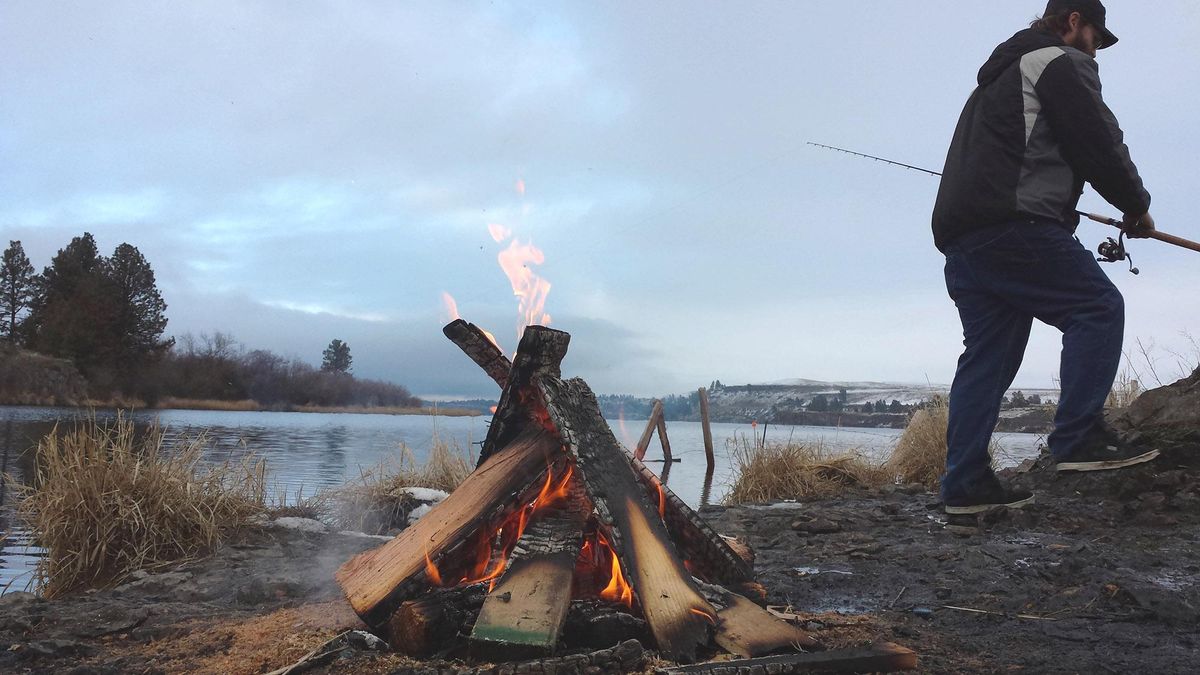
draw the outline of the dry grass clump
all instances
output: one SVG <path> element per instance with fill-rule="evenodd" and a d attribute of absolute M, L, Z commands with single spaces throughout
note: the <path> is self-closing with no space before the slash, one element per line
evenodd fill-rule
<path fill-rule="evenodd" d="M 743 439 L 740 443 L 734 440 L 731 454 L 736 468 L 736 479 L 724 500 L 728 505 L 737 504 L 779 501 L 784 499 L 813 500 L 835 496 L 852 487 L 877 487 L 887 482 L 889 475 L 877 463 L 857 452 L 831 453 L 820 444 L 784 443 L 752 444 Z"/>
<path fill-rule="evenodd" d="M 935 490 L 945 469 L 947 450 L 948 400 L 941 396 L 935 396 L 927 407 L 916 410 L 884 466 L 887 471 L 900 483 L 918 483 Z M 993 440 L 989 447 L 994 469 L 998 457 L 1004 450 Z"/>
<path fill-rule="evenodd" d="M 46 597 L 57 597 L 71 590 L 117 583 L 133 571 L 159 566 L 205 553 L 217 544 L 225 532 L 240 525 L 263 509 L 264 466 L 262 462 L 201 466 L 204 438 L 196 439 L 169 453 L 163 448 L 163 432 L 157 427 L 136 435 L 132 421 L 120 418 L 109 427 L 92 420 L 61 436 L 54 430 L 37 447 L 37 472 L 33 487 L 23 487 L 19 509 L 46 555 L 38 564 L 36 577 Z"/>
<path fill-rule="evenodd" d="M 451 492 L 472 472 L 475 462 L 474 456 L 436 437 L 424 464 L 418 464 L 412 451 L 404 445 L 400 449 L 399 466 L 382 464 L 362 473 L 359 478 L 328 494 L 333 504 L 332 518 L 336 526 L 372 533 L 384 533 L 390 529 L 405 527 L 409 512 L 418 504 L 404 489 L 418 487 Z"/>

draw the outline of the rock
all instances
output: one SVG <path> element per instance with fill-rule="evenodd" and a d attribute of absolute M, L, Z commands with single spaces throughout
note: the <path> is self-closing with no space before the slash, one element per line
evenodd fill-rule
<path fill-rule="evenodd" d="M 43 639 L 26 644 L 21 651 L 25 658 L 60 657 L 89 656 L 95 653 L 95 648 L 83 643 L 64 639 Z"/>
<path fill-rule="evenodd" d="M 840 524 L 830 520 L 819 518 L 814 518 L 810 520 L 799 520 L 792 523 L 791 528 L 796 531 L 811 534 L 830 534 L 843 531 Z"/>
<path fill-rule="evenodd" d="M 1147 391 L 1140 396 L 1113 421 L 1114 425 L 1124 429 L 1136 429 L 1143 434 L 1149 434 L 1149 427 L 1194 429 L 1200 426 L 1200 366 L 1189 377 L 1166 386 Z"/>
<path fill-rule="evenodd" d="M 1200 611 L 1185 600 L 1181 599 L 1177 593 L 1159 587 L 1139 584 L 1132 584 L 1123 587 L 1122 591 L 1133 600 L 1135 604 L 1148 611 L 1167 623 L 1179 626 L 1194 627 L 1200 619 Z"/>
<path fill-rule="evenodd" d="M 89 614 L 73 628 L 72 633 L 75 637 L 91 638 L 125 632 L 139 626 L 149 615 L 149 610 L 145 608 L 129 609 L 119 605 L 104 607 L 97 611 Z"/>
<path fill-rule="evenodd" d="M 326 525 L 317 520 L 307 518 L 293 517 L 280 517 L 271 522 L 273 527 L 285 529 L 304 533 L 317 534 L 324 534 L 328 529 Z"/>
<path fill-rule="evenodd" d="M 169 591 L 193 578 L 192 574 L 188 572 L 168 572 L 170 573 L 152 574 L 117 587 L 113 592 L 117 595 L 141 594 L 150 595 L 162 594 Z"/>
<path fill-rule="evenodd" d="M 388 647 L 387 643 L 378 637 L 368 632 L 360 630 L 347 632 L 346 639 L 349 644 L 360 649 L 364 649 L 374 651 L 387 651 Z"/>
<path fill-rule="evenodd" d="M 0 609 L 6 613 L 18 609 L 22 609 L 37 604 L 46 602 L 45 600 L 32 593 L 16 591 L 0 595 Z"/>
<path fill-rule="evenodd" d="M 303 594 L 303 589 L 301 585 L 293 580 L 284 578 L 273 578 L 255 577 L 238 587 L 234 596 L 237 603 L 245 605 L 260 605 L 291 597 L 296 597 Z"/>

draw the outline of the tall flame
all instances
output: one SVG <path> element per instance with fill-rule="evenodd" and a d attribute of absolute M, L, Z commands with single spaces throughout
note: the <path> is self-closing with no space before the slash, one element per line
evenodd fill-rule
<path fill-rule="evenodd" d="M 520 317 L 518 329 L 518 340 L 526 327 L 533 324 L 550 325 L 551 317 L 543 311 L 546 299 L 552 285 L 532 271 L 530 265 L 541 265 L 545 260 L 543 252 L 531 244 L 523 244 L 514 238 L 507 248 L 501 251 L 498 256 L 498 262 L 509 280 L 514 294 L 518 299 L 518 313 Z"/>

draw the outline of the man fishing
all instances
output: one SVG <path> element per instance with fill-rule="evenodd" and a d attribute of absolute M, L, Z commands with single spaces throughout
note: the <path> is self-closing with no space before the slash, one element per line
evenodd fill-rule
<path fill-rule="evenodd" d="M 995 507 L 1017 508 L 1033 500 L 1031 493 L 1006 487 L 993 475 L 988 448 L 1004 394 L 1018 372 L 1034 318 L 1062 330 L 1061 395 L 1048 447 L 1060 472 L 1116 469 L 1151 460 L 1159 453 L 1131 448 L 1103 422 L 1102 409 L 1119 367 L 1124 327 L 1124 298 L 1073 234 L 1080 220 L 1076 208 L 1085 181 L 1123 214 L 1122 227 L 1130 237 L 1148 237 L 1154 230 L 1149 196 L 1126 148 L 1117 120 L 1102 99 L 1095 53 L 1118 42 L 1105 23 L 1106 10 L 1099 0 L 1050 0 L 1042 17 L 997 47 L 978 73 L 978 85 L 966 103 L 949 149 L 932 218 L 935 245 L 946 255 L 945 280 L 963 325 L 964 345 L 950 392 L 947 465 L 941 493 L 947 514 L 974 514 Z"/>

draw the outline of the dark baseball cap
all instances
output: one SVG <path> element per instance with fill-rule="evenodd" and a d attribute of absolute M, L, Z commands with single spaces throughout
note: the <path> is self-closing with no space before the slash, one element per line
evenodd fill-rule
<path fill-rule="evenodd" d="M 1106 10 L 1100 0 L 1049 0 L 1044 13 L 1045 16 L 1055 15 L 1072 12 L 1079 12 L 1083 18 L 1096 27 L 1100 32 L 1103 38 L 1103 44 L 1100 48 L 1108 48 L 1118 42 L 1118 38 L 1106 28 L 1105 23 Z"/>

